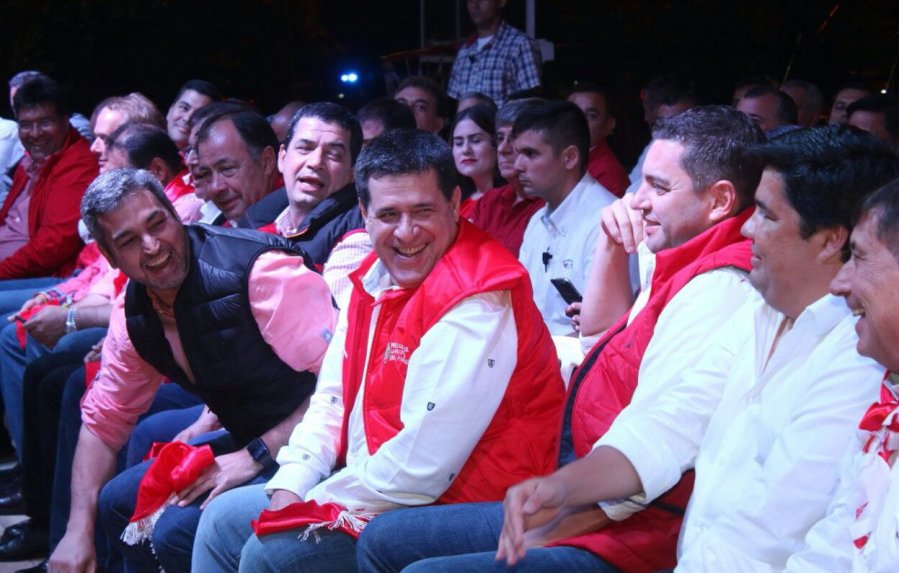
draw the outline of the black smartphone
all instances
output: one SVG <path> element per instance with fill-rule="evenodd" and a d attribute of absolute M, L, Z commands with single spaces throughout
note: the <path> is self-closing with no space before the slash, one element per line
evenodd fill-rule
<path fill-rule="evenodd" d="M 575 286 L 567 278 L 552 278 L 551 282 L 566 303 L 571 304 L 577 302 L 581 302 L 583 298 Z"/>

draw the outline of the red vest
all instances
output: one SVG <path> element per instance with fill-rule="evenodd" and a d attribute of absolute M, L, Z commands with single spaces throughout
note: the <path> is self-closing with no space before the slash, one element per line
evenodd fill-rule
<path fill-rule="evenodd" d="M 371 253 L 350 276 L 354 286 L 348 309 L 349 322 L 343 371 L 345 413 L 339 463 L 343 463 L 346 450 L 348 418 L 361 384 L 366 384 L 362 406 L 365 432 L 369 450 L 372 454 L 401 430 L 400 410 L 408 360 L 418 347 L 422 336 L 450 309 L 464 299 L 479 293 L 502 290 L 510 291 L 518 338 L 517 363 L 504 397 L 490 424 L 466 462 L 438 503 L 452 503 L 502 500 L 507 488 L 525 479 L 554 471 L 558 448 L 558 434 L 564 397 L 564 388 L 550 335 L 535 305 L 527 272 L 510 253 L 475 226 L 462 219 L 456 241 L 417 288 L 389 291 L 380 296 L 380 311 L 374 331 L 366 377 L 362 380 L 374 300 L 361 286 L 361 279 L 374 263 L 377 255 Z"/>
<path fill-rule="evenodd" d="M 585 366 L 595 361 L 586 373 L 576 372 L 572 380 L 583 377 L 576 393 L 571 423 L 571 429 L 575 452 L 579 458 L 588 454 L 594 444 L 609 428 L 620 411 L 629 404 L 638 381 L 639 367 L 644 353 L 653 335 L 657 320 L 669 301 L 695 276 L 726 266 L 750 271 L 751 242 L 741 236 L 740 229 L 753 210 L 747 209 L 739 215 L 722 222 L 682 245 L 657 254 L 649 301 L 630 325 L 626 326 L 628 314 L 624 315 L 594 347 L 584 360 Z M 620 522 L 614 522 L 600 531 L 564 540 L 560 544 L 578 547 L 591 551 L 624 572 L 649 572 L 673 568 L 676 563 L 676 545 L 684 510 L 692 491 L 693 471 L 686 473 L 679 483 L 645 509 Z"/>

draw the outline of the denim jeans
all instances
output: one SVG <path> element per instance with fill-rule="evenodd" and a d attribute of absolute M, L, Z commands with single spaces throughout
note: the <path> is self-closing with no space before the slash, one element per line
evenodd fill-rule
<path fill-rule="evenodd" d="M 304 541 L 300 539 L 303 533 L 300 529 L 256 537 L 249 522 L 270 504 L 263 485 L 240 488 L 227 492 L 211 502 L 201 519 L 194 548 L 192 571 L 208 573 L 242 572 L 253 573 L 279 573 L 283 571 L 315 573 L 356 571 L 355 539 L 343 533 L 321 530 Z"/>
<path fill-rule="evenodd" d="M 484 503 L 458 504 L 392 510 L 372 520 L 360 536 L 356 550 L 360 573 L 411 572 L 475 572 L 488 571 L 505 572 L 511 569 L 503 562 L 496 562 L 495 557 L 503 521 L 502 503 Z M 513 571 L 524 572 L 562 571 L 611 573 L 617 570 L 592 553 L 571 547 L 530 548 L 525 558 L 514 567 Z"/>
<path fill-rule="evenodd" d="M 135 545 L 127 545 L 119 539 L 134 511 L 139 484 L 151 461 L 129 468 L 108 482 L 101 490 L 98 511 L 98 519 L 113 545 L 123 554 L 129 571 L 144 573 L 157 573 L 161 567 L 170 572 L 190 571 L 191 555 L 198 524 L 202 513 L 199 506 L 207 498 L 204 494 L 186 507 L 168 506 L 155 525 L 152 536 L 152 546 L 146 542 Z M 210 441 L 214 454 L 219 455 L 235 451 L 237 447 L 230 435 L 226 434 Z M 247 484 L 264 483 L 274 474 L 274 467 L 251 479 Z"/>
<path fill-rule="evenodd" d="M 13 279 L 0 280 L 0 318 L 5 318 L 12 314 L 16 313 L 26 301 L 30 299 L 38 292 L 55 286 L 69 279 L 68 278 L 48 277 L 41 277 L 37 278 Z"/>

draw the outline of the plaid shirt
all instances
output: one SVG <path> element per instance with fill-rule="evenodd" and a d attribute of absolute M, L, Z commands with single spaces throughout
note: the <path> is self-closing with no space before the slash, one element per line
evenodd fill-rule
<path fill-rule="evenodd" d="M 468 92 L 476 91 L 483 93 L 493 98 L 497 105 L 502 105 L 511 93 L 541 86 L 541 57 L 535 41 L 522 32 L 503 21 L 490 41 L 481 50 L 477 48 L 476 36 L 472 36 L 460 49 L 453 66 L 448 88 L 448 95 L 456 100 Z"/>

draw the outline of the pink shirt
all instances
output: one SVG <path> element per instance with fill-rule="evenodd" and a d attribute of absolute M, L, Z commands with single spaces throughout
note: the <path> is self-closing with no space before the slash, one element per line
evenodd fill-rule
<path fill-rule="evenodd" d="M 306 268 L 301 257 L 273 251 L 259 256 L 250 273 L 249 298 L 252 312 L 263 338 L 286 364 L 297 371 L 311 370 L 317 374 L 334 327 L 336 315 L 327 286 L 321 276 Z M 125 443 L 138 417 L 148 409 L 164 377 L 140 357 L 130 341 L 125 324 L 124 294 L 116 299 L 110 321 L 109 333 L 103 346 L 101 358 L 102 365 L 97 377 L 82 401 L 82 420 L 85 427 L 112 448 L 117 450 Z M 172 321 L 162 321 L 176 361 L 188 373 L 183 349 Z"/>
<path fill-rule="evenodd" d="M 29 177 L 23 190 L 10 207 L 5 220 L 0 225 L 0 261 L 13 254 L 29 242 L 28 214 L 32 188 L 43 165 L 35 162 L 27 155 L 22 160 L 24 168 Z"/>

